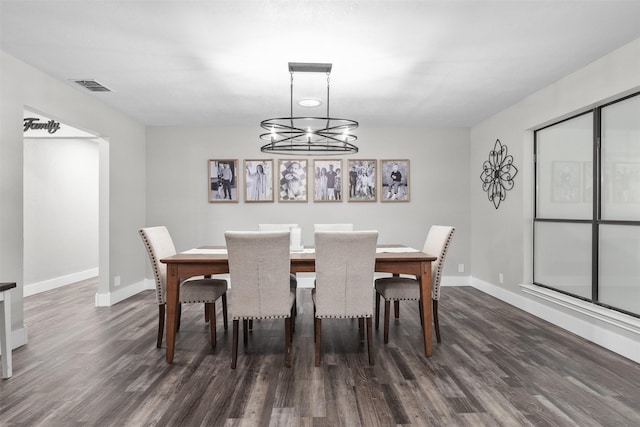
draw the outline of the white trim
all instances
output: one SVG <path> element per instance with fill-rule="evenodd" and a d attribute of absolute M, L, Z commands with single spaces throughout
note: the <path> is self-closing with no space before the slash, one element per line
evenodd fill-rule
<path fill-rule="evenodd" d="M 125 287 L 118 288 L 115 292 L 102 293 L 96 293 L 95 298 L 95 306 L 98 307 L 111 306 L 143 291 L 148 290 L 155 289 L 155 285 L 153 280 L 145 279 L 141 281 Z"/>
<path fill-rule="evenodd" d="M 27 325 L 23 325 L 22 329 L 13 330 L 11 334 L 11 345 L 12 349 L 16 349 L 28 343 Z"/>
<path fill-rule="evenodd" d="M 440 286 L 444 287 L 471 286 L 472 276 L 442 276 Z"/>
<path fill-rule="evenodd" d="M 472 277 L 471 286 L 540 318 L 640 364 L 640 320 L 630 316 L 587 303 L 547 289 L 543 291 L 538 287 L 529 285 L 521 285 L 522 290 L 531 297 L 509 291 L 499 286 Z M 545 302 L 536 301 L 537 298 Z"/>
<path fill-rule="evenodd" d="M 57 277 L 43 281 L 24 285 L 23 288 L 23 297 L 27 297 L 54 289 L 72 284 L 95 277 L 99 276 L 99 270 L 96 266 L 96 268 Z"/>

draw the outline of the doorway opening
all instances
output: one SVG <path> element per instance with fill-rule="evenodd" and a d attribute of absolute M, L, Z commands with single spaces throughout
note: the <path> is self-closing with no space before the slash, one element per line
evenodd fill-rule
<path fill-rule="evenodd" d="M 95 134 L 67 124 L 31 109 L 25 109 L 24 113 L 23 202 L 24 270 L 24 297 L 92 278 L 99 277 L 97 293 L 104 286 L 108 288 L 108 165 L 109 144 L 107 140 Z"/>

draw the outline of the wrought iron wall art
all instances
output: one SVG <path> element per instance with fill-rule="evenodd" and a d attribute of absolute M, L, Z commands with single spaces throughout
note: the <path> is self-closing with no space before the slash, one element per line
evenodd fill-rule
<path fill-rule="evenodd" d="M 497 139 L 493 149 L 489 153 L 488 160 L 484 161 L 481 176 L 483 190 L 487 192 L 488 198 L 497 210 L 501 201 L 505 200 L 507 191 L 511 190 L 514 186 L 514 182 L 513 178 L 517 175 L 518 170 L 513 164 L 513 157 L 507 154 L 508 150 L 506 145 L 502 145 L 499 139 Z"/>

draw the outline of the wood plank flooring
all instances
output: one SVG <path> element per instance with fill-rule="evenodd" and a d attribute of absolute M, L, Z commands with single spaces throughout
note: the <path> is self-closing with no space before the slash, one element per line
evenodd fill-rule
<path fill-rule="evenodd" d="M 152 291 L 146 291 L 112 307 L 94 307 L 96 281 L 87 281 L 24 299 L 29 343 L 14 352 L 14 377 L 0 382 L 0 426 L 389 426 L 404 425 L 433 426 L 640 426 L 640 366 L 630 361 L 471 288 L 445 288 L 439 305 L 443 343 L 434 343 L 434 357 L 423 357 L 417 304 L 402 303 L 400 319 L 392 319 L 389 344 L 382 343 L 382 328 L 374 332 L 375 366 L 368 365 L 365 343 L 359 341 L 356 320 L 323 321 L 322 366 L 315 369 L 310 290 L 298 290 L 299 310 L 293 344 L 293 368 L 285 368 L 283 353 L 284 321 L 256 321 L 245 352 L 241 343 L 237 370 L 230 370 L 231 329 L 224 333 L 218 307 L 218 346 L 212 350 L 201 304 L 184 306 L 174 365 L 165 363 L 165 350 L 156 348 L 157 309 Z"/>

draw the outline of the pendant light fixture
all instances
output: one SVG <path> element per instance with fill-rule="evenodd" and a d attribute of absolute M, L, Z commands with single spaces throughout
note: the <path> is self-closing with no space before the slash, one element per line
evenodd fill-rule
<path fill-rule="evenodd" d="M 358 138 L 350 132 L 359 126 L 358 122 L 348 119 L 332 118 L 329 113 L 330 79 L 332 64 L 326 63 L 293 63 L 289 62 L 289 71 L 291 76 L 290 93 L 290 117 L 265 119 L 259 124 L 266 132 L 260 135 L 261 140 L 270 141 L 261 147 L 261 152 L 288 155 L 330 155 L 353 154 L 358 153 L 358 148 L 353 144 Z M 293 116 L 293 88 L 294 76 L 295 72 L 304 72 L 325 73 L 327 77 L 327 84 L 326 117 Z"/>

